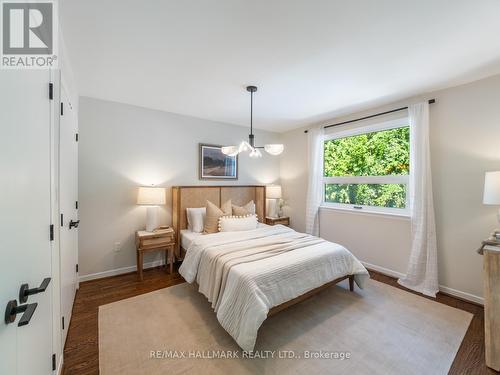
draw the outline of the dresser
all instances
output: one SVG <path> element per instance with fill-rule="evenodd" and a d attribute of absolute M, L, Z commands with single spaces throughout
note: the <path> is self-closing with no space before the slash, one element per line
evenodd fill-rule
<path fill-rule="evenodd" d="M 485 334 L 485 357 L 487 366 L 497 371 L 500 371 L 500 246 L 485 246 L 483 241 L 483 246 L 478 252 L 483 255 L 484 302 Z"/>

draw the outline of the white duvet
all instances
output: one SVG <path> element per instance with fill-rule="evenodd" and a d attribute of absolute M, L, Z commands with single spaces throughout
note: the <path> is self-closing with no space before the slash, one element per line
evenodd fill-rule
<path fill-rule="evenodd" d="M 253 351 L 258 330 L 272 307 L 279 305 L 338 278 L 353 274 L 357 284 L 361 289 L 369 275 L 363 265 L 344 247 L 313 236 L 296 232 L 288 227 L 278 225 L 260 227 L 254 230 L 241 232 L 222 232 L 196 237 L 187 250 L 185 258 L 179 270 L 180 274 L 190 283 L 197 281 L 200 292 L 204 294 L 212 304 L 221 325 L 235 340 L 243 350 Z"/>

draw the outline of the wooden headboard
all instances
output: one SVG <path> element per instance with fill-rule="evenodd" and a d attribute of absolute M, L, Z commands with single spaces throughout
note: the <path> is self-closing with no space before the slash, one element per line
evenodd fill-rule
<path fill-rule="evenodd" d="M 226 186 L 176 186 L 172 188 L 172 207 L 173 211 L 172 224 L 176 237 L 176 259 L 182 259 L 180 241 L 180 230 L 187 228 L 186 208 L 205 207 L 207 199 L 218 206 L 230 199 L 234 205 L 243 205 L 253 200 L 256 206 L 256 213 L 260 222 L 264 222 L 266 202 L 265 195 L 265 186 L 259 185 L 234 186 L 228 185 Z"/>

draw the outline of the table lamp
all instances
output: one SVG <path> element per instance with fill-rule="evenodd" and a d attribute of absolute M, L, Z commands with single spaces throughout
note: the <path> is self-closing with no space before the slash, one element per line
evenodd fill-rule
<path fill-rule="evenodd" d="M 483 198 L 483 204 L 488 205 L 496 205 L 500 206 L 500 171 L 495 171 L 491 172 L 486 172 L 485 175 L 484 191 Z M 497 239 L 500 239 L 500 229 L 496 229 L 494 234 Z M 497 218 L 500 223 L 500 208 L 497 214 Z"/>
<path fill-rule="evenodd" d="M 165 192 L 165 188 L 159 187 L 139 187 L 138 190 L 137 205 L 147 205 L 147 214 L 146 231 L 152 232 L 159 227 L 159 205 L 163 205 L 166 203 Z"/>
<path fill-rule="evenodd" d="M 281 186 L 277 185 L 269 185 L 271 186 L 266 186 L 266 190 L 267 212 L 267 216 L 274 218 L 275 218 L 279 217 L 278 212 L 278 202 L 282 197 L 282 191 Z"/>

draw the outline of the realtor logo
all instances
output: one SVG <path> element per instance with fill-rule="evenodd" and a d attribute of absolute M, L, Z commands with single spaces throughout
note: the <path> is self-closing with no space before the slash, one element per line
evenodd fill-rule
<path fill-rule="evenodd" d="M 57 24 L 55 14 L 56 5 L 53 1 L 35 2 L 22 2 L 14 0 L 1 0 L 2 37 L 1 60 L 1 67 L 5 69 L 25 69 L 56 68 L 57 58 L 56 52 L 57 40 Z"/>

